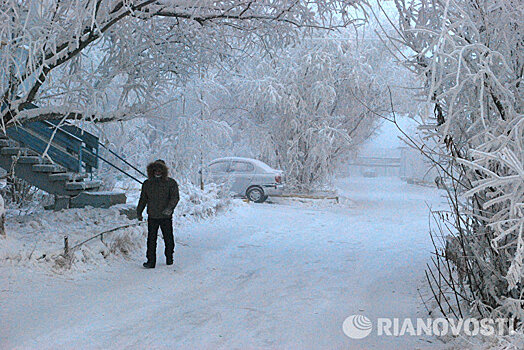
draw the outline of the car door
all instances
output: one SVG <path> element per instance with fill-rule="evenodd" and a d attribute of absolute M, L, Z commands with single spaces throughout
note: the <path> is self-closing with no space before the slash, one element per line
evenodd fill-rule
<path fill-rule="evenodd" d="M 247 189 L 251 182 L 255 172 L 255 167 L 250 163 L 246 161 L 241 161 L 233 160 L 229 166 L 229 172 L 231 184 L 231 191 L 239 195 L 245 195 Z"/>
<path fill-rule="evenodd" d="M 219 184 L 227 181 L 229 173 L 228 171 L 229 165 L 229 161 L 219 161 L 211 163 L 207 168 L 205 179 L 205 182 L 210 182 Z"/>

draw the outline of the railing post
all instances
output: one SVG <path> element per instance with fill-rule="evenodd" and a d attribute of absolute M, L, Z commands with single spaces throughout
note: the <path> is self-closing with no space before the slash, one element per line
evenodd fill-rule
<path fill-rule="evenodd" d="M 99 170 L 98 172 L 99 166 L 99 142 L 97 142 L 95 152 L 96 155 L 95 160 L 95 168 L 97 171 L 97 175 L 99 174 Z M 91 174 L 91 178 L 93 178 L 93 171 Z"/>
<path fill-rule="evenodd" d="M 82 145 L 80 145 L 79 150 L 79 157 L 78 172 L 81 172 L 82 168 L 82 159 L 83 149 Z"/>

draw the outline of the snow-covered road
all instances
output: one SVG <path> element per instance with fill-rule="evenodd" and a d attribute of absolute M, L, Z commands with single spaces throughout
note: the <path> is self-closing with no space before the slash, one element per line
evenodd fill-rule
<path fill-rule="evenodd" d="M 352 206 L 317 207 L 293 204 L 246 204 L 216 218 L 187 226 L 177 234 L 177 241 L 175 268 L 165 266 L 161 255 L 156 270 L 141 269 L 142 257 L 71 277 L 28 273 L 27 268 L 0 267 L 0 348 L 154 348 L 189 349 L 383 349 L 443 348 L 437 339 L 414 337 L 379 337 L 374 333 L 362 340 L 349 339 L 342 331 L 342 323 L 348 315 L 361 314 L 373 319 L 377 317 L 426 317 L 416 289 L 424 286 L 423 273 L 431 248 L 428 232 L 428 205 L 437 206 L 443 201 L 436 189 L 408 185 L 396 180 L 387 184 L 381 179 L 354 178 L 339 181 L 341 192 L 355 202 Z"/>

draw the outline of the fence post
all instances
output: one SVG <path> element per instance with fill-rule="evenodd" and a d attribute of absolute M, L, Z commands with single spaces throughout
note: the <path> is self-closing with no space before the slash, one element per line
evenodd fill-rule
<path fill-rule="evenodd" d="M 64 236 L 64 256 L 67 257 L 69 256 L 69 249 L 68 236 Z"/>

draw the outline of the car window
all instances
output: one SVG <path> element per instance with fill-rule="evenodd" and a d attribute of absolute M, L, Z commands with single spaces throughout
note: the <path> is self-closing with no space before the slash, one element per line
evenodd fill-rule
<path fill-rule="evenodd" d="M 230 170 L 232 172 L 252 172 L 254 171 L 254 167 L 252 164 L 245 162 L 234 161 L 231 163 Z"/>
<path fill-rule="evenodd" d="M 223 173 L 227 171 L 227 162 L 215 162 L 217 163 L 210 164 L 209 167 L 209 171 L 213 173 Z"/>

